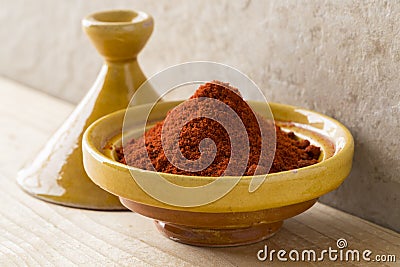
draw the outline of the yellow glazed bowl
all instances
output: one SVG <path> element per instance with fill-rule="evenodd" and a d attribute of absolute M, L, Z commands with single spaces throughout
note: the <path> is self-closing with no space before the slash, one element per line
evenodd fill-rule
<path fill-rule="evenodd" d="M 126 110 L 117 111 L 94 122 L 86 131 L 83 138 L 83 158 L 85 170 L 90 178 L 103 189 L 117 196 L 126 207 L 145 216 L 155 219 L 157 228 L 166 236 L 176 241 L 199 246 L 233 246 L 257 242 L 269 237 L 279 230 L 284 220 L 299 214 L 312 206 L 319 197 L 337 188 L 348 175 L 351 170 L 354 146 L 352 135 L 341 123 L 324 115 L 306 109 L 275 103 L 269 103 L 276 122 L 284 130 L 290 130 L 303 139 L 307 139 L 313 144 L 321 147 L 322 153 L 319 163 L 299 169 L 270 174 L 256 191 L 250 193 L 248 189 L 252 177 L 242 177 L 236 186 L 227 194 L 214 202 L 196 207 L 182 207 L 169 205 L 155 199 L 143 191 L 132 176 L 130 170 L 134 168 L 117 162 L 109 146 L 114 147 L 121 142 L 122 124 Z M 202 177 L 166 174 L 160 174 L 172 183 L 189 187 L 200 186 L 213 181 L 219 177 Z M 182 102 L 161 102 L 155 106 L 149 118 L 150 121 L 159 121 L 165 118 L 167 111 Z M 146 107 L 144 105 L 129 108 L 127 112 L 134 114 L 138 118 L 143 117 Z M 261 113 L 265 108 L 265 103 L 248 101 L 254 111 Z"/>

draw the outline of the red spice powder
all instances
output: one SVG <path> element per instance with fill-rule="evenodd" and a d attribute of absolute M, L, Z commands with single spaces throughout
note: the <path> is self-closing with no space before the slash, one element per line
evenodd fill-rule
<path fill-rule="evenodd" d="M 171 110 L 167 115 L 166 119 L 158 123 L 138 139 L 132 139 L 123 147 L 117 149 L 118 157 L 122 163 L 142 169 L 175 174 L 203 176 L 249 175 L 260 174 L 272 173 L 305 167 L 317 163 L 320 153 L 320 148 L 310 145 L 309 141 L 297 138 L 293 132 L 286 133 L 276 126 L 253 112 L 249 105 L 245 102 L 236 88 L 229 86 L 229 84 L 214 81 L 200 86 L 190 100 L 198 100 L 184 102 L 178 112 Z M 233 123 L 229 124 L 230 132 L 215 118 L 228 117 L 230 108 L 242 122 L 238 124 Z M 180 168 L 184 163 L 173 148 L 179 148 L 186 162 L 193 164 L 192 168 Z M 215 99 L 223 103 L 225 107 L 211 105 L 207 99 Z M 205 167 L 201 168 L 210 156 L 213 161 Z M 206 144 L 200 142 L 208 138 L 214 141 Z M 173 133 L 179 131 L 178 139 L 173 139 Z M 239 149 L 232 148 L 232 144 L 239 147 Z M 173 157 L 167 158 L 166 152 Z M 244 135 L 247 142 L 242 141 Z M 188 116 L 195 119 L 188 120 Z M 247 133 L 245 137 L 244 128 Z"/>

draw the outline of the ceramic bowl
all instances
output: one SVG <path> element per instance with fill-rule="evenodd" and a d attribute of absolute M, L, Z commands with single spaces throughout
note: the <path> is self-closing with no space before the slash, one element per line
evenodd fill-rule
<path fill-rule="evenodd" d="M 117 162 L 115 153 L 112 148 L 121 143 L 121 127 L 126 110 L 117 111 L 94 122 L 86 131 L 83 138 L 83 157 L 85 170 L 94 183 L 120 198 L 122 204 L 131 210 L 148 217 L 154 219 L 158 230 L 171 239 L 188 244 L 202 246 L 233 246 L 254 243 L 270 237 L 278 231 L 284 220 L 299 214 L 311 207 L 319 197 L 337 188 L 348 175 L 351 169 L 354 145 L 351 133 L 338 121 L 316 112 L 296 107 L 274 103 L 269 103 L 276 122 L 282 129 L 292 131 L 301 138 L 307 139 L 313 144 L 321 147 L 322 153 L 318 163 L 310 166 L 294 170 L 270 174 L 256 191 L 250 193 L 248 189 L 252 177 L 242 177 L 236 186 L 226 195 L 211 203 L 195 207 L 183 207 L 170 205 L 159 201 L 144 192 L 131 175 L 130 169 L 134 168 Z M 174 184 L 186 186 L 200 186 L 219 178 L 164 174 L 160 174 Z M 159 121 L 165 118 L 167 111 L 181 102 L 163 102 L 156 105 L 149 119 L 153 121 Z M 144 112 L 146 106 L 136 106 L 127 110 L 139 118 Z M 256 112 L 262 112 L 264 103 L 248 102 Z"/>

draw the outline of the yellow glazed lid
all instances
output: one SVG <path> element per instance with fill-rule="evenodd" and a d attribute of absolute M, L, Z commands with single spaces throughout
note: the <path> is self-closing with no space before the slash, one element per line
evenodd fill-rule
<path fill-rule="evenodd" d="M 67 119 L 48 141 L 38 155 L 18 173 L 17 181 L 23 190 L 35 197 L 52 203 L 79 208 L 102 210 L 125 210 L 117 197 L 104 191 L 92 182 L 85 172 L 82 161 L 82 139 L 84 131 L 95 121 L 103 116 L 127 107 L 133 95 L 146 79 L 136 59 L 138 55 L 148 40 L 153 30 L 154 24 L 152 17 L 144 12 L 128 10 L 110 10 L 93 13 L 82 20 L 83 29 L 100 54 L 106 59 L 92 87 Z M 153 89 L 148 87 L 146 91 L 135 98 L 134 104 L 152 103 L 159 96 Z"/>
<path fill-rule="evenodd" d="M 123 121 L 126 110 L 118 111 L 101 118 L 92 124 L 86 131 L 83 138 L 83 158 L 85 170 L 94 183 L 113 194 L 133 201 L 151 206 L 175 210 L 218 213 L 223 212 L 245 212 L 280 207 L 307 201 L 317 198 L 337 188 L 348 175 L 351 169 L 354 147 L 352 135 L 342 124 L 331 118 L 316 112 L 292 106 L 274 103 L 269 103 L 275 120 L 283 128 L 294 132 L 299 136 L 321 147 L 323 156 L 319 163 L 299 169 L 276 173 L 268 174 L 261 186 L 255 192 L 249 192 L 249 187 L 252 177 L 242 177 L 236 186 L 227 194 L 221 198 L 211 203 L 196 207 L 182 207 L 166 204 L 155 199 L 142 190 L 130 173 L 130 169 L 135 169 L 137 174 L 146 175 L 149 171 L 141 170 L 122 164 L 114 160 L 109 150 L 105 149 L 110 140 L 114 143 L 120 139 Z M 219 178 L 217 177 L 203 177 L 166 174 L 162 173 L 161 176 L 173 183 L 181 186 L 192 187 L 204 185 Z M 179 104 L 181 102 L 162 102 L 155 106 L 149 118 L 152 121 L 159 121 L 165 118 L 167 111 Z M 146 105 L 129 108 L 127 112 L 134 114 L 139 119 L 145 115 Z M 265 107 L 265 103 L 248 101 L 255 112 L 261 113 Z M 221 177 L 221 181 L 235 177 Z M 156 182 L 153 187 L 157 187 Z"/>

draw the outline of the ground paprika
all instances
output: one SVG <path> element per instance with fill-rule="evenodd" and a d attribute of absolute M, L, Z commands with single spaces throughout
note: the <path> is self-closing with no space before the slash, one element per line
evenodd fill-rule
<path fill-rule="evenodd" d="M 300 139 L 292 132 L 287 133 L 253 112 L 249 105 L 243 99 L 237 89 L 221 82 L 214 81 L 200 86 L 190 100 L 200 99 L 196 102 L 190 101 L 177 112 L 171 110 L 167 115 L 166 119 L 158 123 L 138 139 L 132 139 L 123 147 L 117 148 L 117 153 L 121 162 L 139 168 L 161 172 L 186 175 L 207 176 L 248 175 L 272 173 L 305 167 L 317 163 L 320 155 L 320 148 L 310 145 L 309 141 Z M 216 120 L 203 114 L 214 115 L 226 112 L 226 110 L 210 106 L 208 101 L 202 99 L 215 99 L 223 103 L 235 112 L 241 121 L 242 125 L 247 133 L 248 142 L 244 142 L 241 138 L 243 134 L 240 127 L 231 127 L 230 133 Z M 186 161 L 194 162 L 199 161 L 201 157 L 207 158 L 213 156 L 212 161 L 204 168 L 198 168 L 194 171 L 179 167 L 179 157 L 174 156 L 174 147 L 179 149 Z M 249 152 L 232 159 L 232 140 L 241 140 L 234 144 L 240 147 L 240 151 Z M 179 127 L 179 138 L 175 139 L 168 136 Z M 209 147 L 205 146 L 201 142 L 209 137 L 215 144 L 208 143 Z M 189 114 L 195 118 L 185 123 L 181 124 L 187 119 Z M 166 152 L 172 155 L 173 162 L 166 156 Z M 244 169 L 237 166 L 244 162 Z M 228 168 L 229 161 L 234 163 Z M 173 142 L 179 143 L 175 147 Z M 213 153 L 212 147 L 216 148 Z"/>

